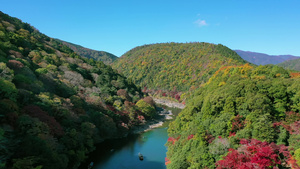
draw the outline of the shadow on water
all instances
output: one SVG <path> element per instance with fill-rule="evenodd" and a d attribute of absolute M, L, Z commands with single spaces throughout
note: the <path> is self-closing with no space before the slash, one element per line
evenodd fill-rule
<path fill-rule="evenodd" d="M 167 141 L 168 137 L 167 131 L 167 127 L 170 121 L 167 121 L 162 127 L 154 129 L 144 133 L 139 134 L 131 135 L 125 138 L 117 139 L 107 140 L 97 145 L 95 151 L 89 154 L 89 158 L 78 169 L 86 169 L 90 162 L 94 162 L 94 166 L 93 169 L 166 169 L 164 158 L 165 160 L 167 148 L 164 146 Z M 180 109 L 171 109 L 173 114 L 176 116 L 180 111 Z M 144 157 L 143 161 L 139 161 L 138 153 L 142 153 Z M 170 110 L 170 108 L 166 108 L 166 109 Z"/>

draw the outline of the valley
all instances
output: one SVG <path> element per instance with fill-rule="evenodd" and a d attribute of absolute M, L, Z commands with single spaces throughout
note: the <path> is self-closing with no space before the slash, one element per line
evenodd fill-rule
<path fill-rule="evenodd" d="M 0 168 L 19 169 L 48 169 L 85 168 L 93 161 L 95 168 L 161 168 L 176 169 L 199 168 L 221 169 L 228 168 L 300 168 L 300 76 L 297 57 L 288 55 L 275 57 L 275 63 L 271 64 L 264 59 L 251 60 L 259 55 L 268 58 L 262 54 L 247 52 L 244 56 L 250 57 L 247 62 L 238 53 L 223 45 L 203 42 L 179 43 L 170 42 L 144 45 L 133 48 L 119 58 L 108 52 L 92 50 L 81 46 L 49 37 L 32 26 L 0 11 Z M 164 119 L 158 118 L 158 107 L 178 108 L 183 110 L 172 109 L 176 117 L 163 123 Z M 145 157 L 144 162 L 137 159 L 140 151 Z M 165 107 L 158 104 L 168 105 Z"/>

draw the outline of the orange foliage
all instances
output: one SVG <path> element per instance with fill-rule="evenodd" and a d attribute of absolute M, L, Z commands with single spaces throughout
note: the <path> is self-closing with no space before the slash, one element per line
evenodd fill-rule
<path fill-rule="evenodd" d="M 291 78 L 295 78 L 300 76 L 300 72 L 291 72 L 290 75 Z"/>
<path fill-rule="evenodd" d="M 220 72 L 224 70 L 226 71 L 230 71 L 228 70 L 237 66 L 224 66 L 222 67 L 214 73 L 213 77 L 216 77 L 219 73 Z"/>
<path fill-rule="evenodd" d="M 167 165 L 171 163 L 171 162 L 166 156 L 165 158 L 165 165 Z"/>
<path fill-rule="evenodd" d="M 289 166 L 293 169 L 300 169 L 300 167 L 297 163 L 297 162 L 293 157 L 292 155 L 288 160 L 287 162 Z"/>
<path fill-rule="evenodd" d="M 247 62 L 246 64 L 238 67 L 239 68 L 241 73 L 244 73 L 248 71 L 248 70 L 253 68 L 253 66 L 250 66 Z"/>
<path fill-rule="evenodd" d="M 178 138 L 170 137 L 169 137 L 167 141 L 170 142 L 172 142 L 172 144 L 176 144 L 174 143 L 179 140 L 181 136 L 176 137 Z"/>

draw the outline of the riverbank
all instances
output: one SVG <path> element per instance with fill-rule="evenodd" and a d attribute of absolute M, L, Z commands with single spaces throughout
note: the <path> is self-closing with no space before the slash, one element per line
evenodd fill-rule
<path fill-rule="evenodd" d="M 161 107 L 157 108 L 158 115 L 155 119 L 149 120 L 143 125 L 133 127 L 129 133 L 122 137 L 117 138 L 105 139 L 102 143 L 98 144 L 96 150 L 88 155 L 90 157 L 86 161 L 82 163 L 79 169 L 86 169 L 89 164 L 93 161 L 96 169 L 98 165 L 101 168 L 117 168 L 116 165 L 121 163 L 126 166 L 133 165 L 127 168 L 134 168 L 138 166 L 141 168 L 146 168 L 150 166 L 157 169 L 164 169 L 165 167 L 164 159 L 166 152 L 164 145 L 167 141 L 168 136 L 167 133 L 167 127 L 170 122 L 178 115 L 181 110 L 177 108 L 170 108 L 168 107 L 164 109 Z M 137 156 L 138 152 L 140 152 L 147 157 L 142 163 L 138 160 Z M 120 147 L 129 147 L 130 150 L 135 150 L 135 154 L 130 151 L 130 153 L 126 153 L 127 149 L 123 149 Z M 150 159 L 157 162 L 149 162 L 149 159 Z M 159 167 L 157 161 L 162 163 Z M 120 159 L 127 159 L 121 162 L 120 163 Z M 162 127 L 156 130 L 154 129 L 159 127 Z M 165 133 L 163 137 L 161 133 Z M 121 168 L 125 166 L 117 166 Z M 151 130 L 154 132 L 147 132 Z M 155 142 L 152 142 L 154 138 Z M 140 144 L 142 140 L 143 144 Z M 117 157 L 121 157 L 116 160 Z M 114 162 L 118 160 L 118 163 Z M 161 138 L 165 137 L 165 139 Z M 151 144 L 150 146 L 147 144 Z"/>
<path fill-rule="evenodd" d="M 158 110 L 158 115 L 155 119 L 149 120 L 144 124 L 139 126 L 134 126 L 131 130 L 131 134 L 136 134 L 148 131 L 154 128 L 161 127 L 167 119 L 168 120 L 174 119 L 173 118 L 173 114 L 171 110 L 167 110 L 162 108 Z M 185 107 L 185 105 L 184 104 L 168 100 L 159 98 L 153 98 L 153 99 L 157 105 L 158 104 L 163 105 L 171 108 L 184 109 Z"/>
<path fill-rule="evenodd" d="M 156 111 L 158 111 L 158 114 L 156 118 L 151 120 L 148 120 L 145 124 L 137 126 L 134 126 L 131 130 L 131 134 L 136 134 L 148 131 L 155 128 L 160 127 L 163 125 L 166 120 L 170 120 L 173 119 L 173 114 L 171 110 L 162 109 L 162 108 Z"/>
<path fill-rule="evenodd" d="M 156 102 L 155 103 L 163 105 L 174 108 L 184 109 L 185 107 L 185 105 L 181 103 L 176 102 L 164 99 L 158 98 L 154 98 L 152 99 Z"/>

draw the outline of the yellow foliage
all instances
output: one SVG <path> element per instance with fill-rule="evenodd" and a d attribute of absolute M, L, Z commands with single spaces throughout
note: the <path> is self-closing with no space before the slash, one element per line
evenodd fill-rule
<path fill-rule="evenodd" d="M 266 79 L 266 76 L 264 75 L 260 76 L 255 76 L 255 79 Z"/>
<path fill-rule="evenodd" d="M 239 69 L 240 73 L 244 74 L 245 73 L 249 70 L 253 68 L 253 66 L 252 66 L 247 63 L 245 65 L 239 66 Z"/>
<path fill-rule="evenodd" d="M 222 81 L 224 82 L 220 82 L 218 86 L 222 86 L 226 84 L 226 82 Z"/>

